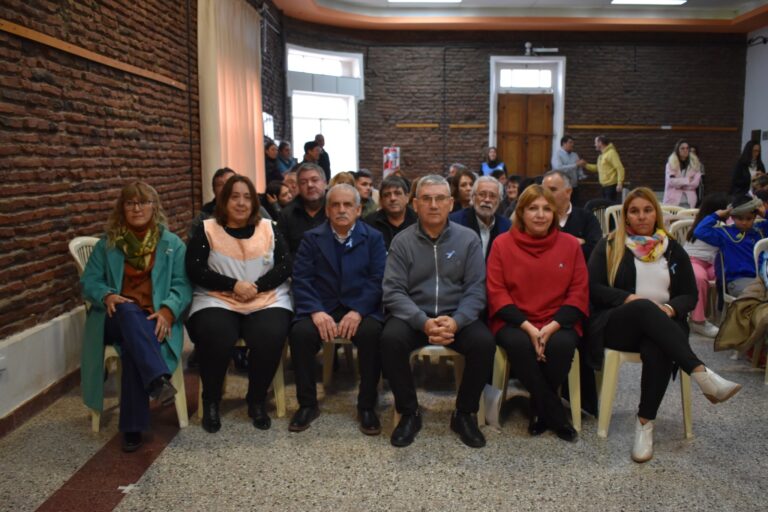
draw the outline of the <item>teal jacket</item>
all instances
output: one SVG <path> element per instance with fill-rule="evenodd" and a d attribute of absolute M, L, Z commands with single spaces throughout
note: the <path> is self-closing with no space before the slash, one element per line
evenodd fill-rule
<path fill-rule="evenodd" d="M 86 319 L 81 359 L 81 385 L 84 402 L 89 408 L 100 412 L 103 408 L 103 384 L 104 330 L 107 310 L 101 299 L 109 293 L 121 293 L 124 269 L 124 253 L 116 247 L 108 247 L 106 239 L 102 238 L 95 246 L 80 280 L 84 297 L 90 304 Z M 153 303 L 155 311 L 164 305 L 172 311 L 175 320 L 168 340 L 162 343 L 161 352 L 169 370 L 173 373 L 181 357 L 183 342 L 183 315 L 191 300 L 192 290 L 185 271 L 185 256 L 186 248 L 181 239 L 163 227 L 156 251 L 155 262 L 151 272 Z"/>

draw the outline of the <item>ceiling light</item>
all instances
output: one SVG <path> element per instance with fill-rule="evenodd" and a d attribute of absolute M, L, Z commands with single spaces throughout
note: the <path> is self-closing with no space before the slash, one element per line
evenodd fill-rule
<path fill-rule="evenodd" d="M 612 5 L 650 5 L 673 6 L 677 6 L 685 4 L 688 0 L 612 0 Z"/>
<path fill-rule="evenodd" d="M 445 4 L 452 3 L 461 3 L 462 0 L 386 0 L 390 3 L 416 3 L 420 4 L 433 3 L 441 3 Z"/>

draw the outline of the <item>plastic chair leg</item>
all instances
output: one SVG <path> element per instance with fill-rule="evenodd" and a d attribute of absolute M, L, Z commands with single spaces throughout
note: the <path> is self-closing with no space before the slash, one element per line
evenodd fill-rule
<path fill-rule="evenodd" d="M 573 426 L 576 431 L 580 433 L 582 427 L 581 406 L 580 377 L 580 359 L 578 349 L 574 353 L 572 364 L 568 375 L 569 395 L 569 399 Z"/>
<path fill-rule="evenodd" d="M 602 376 L 602 383 L 600 391 L 600 396 L 598 422 L 598 437 L 606 438 L 611 420 L 612 410 L 612 405 L 614 400 L 618 379 L 619 368 L 621 363 L 621 356 L 619 352 L 611 350 L 606 350 L 605 353 Z"/>
<path fill-rule="evenodd" d="M 681 370 L 679 372 L 681 389 L 681 393 L 683 413 L 684 435 L 686 439 L 691 439 L 693 436 L 692 428 L 691 391 L 691 380 L 689 375 Z"/>
<path fill-rule="evenodd" d="M 183 364 L 180 359 L 170 381 L 177 391 L 174 401 L 180 429 L 188 426 L 189 415 L 187 408 L 186 395 L 183 370 Z"/>
<path fill-rule="evenodd" d="M 100 431 L 100 419 L 101 413 L 97 411 L 93 410 L 91 410 L 91 422 L 92 432 L 97 433 Z"/>
<path fill-rule="evenodd" d="M 323 342 L 323 368 L 322 372 L 323 376 L 323 384 L 324 388 L 329 388 L 332 379 L 334 354 L 336 350 L 336 344 L 332 342 Z"/>

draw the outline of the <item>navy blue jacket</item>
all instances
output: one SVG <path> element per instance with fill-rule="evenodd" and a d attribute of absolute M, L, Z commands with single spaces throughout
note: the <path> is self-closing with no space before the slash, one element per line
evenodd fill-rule
<path fill-rule="evenodd" d="M 382 295 L 382 282 L 386 260 L 386 250 L 382 234 L 359 219 L 344 247 L 339 268 L 334 236 L 328 221 L 317 227 L 305 232 L 294 259 L 292 289 L 294 299 L 295 315 L 294 322 L 308 317 L 314 312 L 323 311 L 329 314 L 340 307 L 356 311 L 363 317 L 370 316 L 383 322 L 381 299 Z"/>
<path fill-rule="evenodd" d="M 450 220 L 471 229 L 480 236 L 478 220 L 473 207 L 470 207 L 454 212 L 449 215 Z M 496 214 L 494 227 L 492 228 L 488 245 L 484 256 L 487 261 L 487 259 L 494 240 L 498 235 L 507 232 L 511 227 L 511 222 L 509 218 Z"/>

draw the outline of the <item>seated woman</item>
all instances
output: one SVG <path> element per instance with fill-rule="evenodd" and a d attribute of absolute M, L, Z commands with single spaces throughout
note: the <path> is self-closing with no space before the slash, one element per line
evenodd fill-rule
<path fill-rule="evenodd" d="M 710 282 L 715 279 L 715 263 L 719 251 L 717 247 L 695 237 L 694 231 L 704 218 L 717 211 L 727 207 L 727 195 L 720 193 L 708 194 L 704 199 L 684 242 L 684 248 L 690 258 L 694 273 L 698 292 L 698 300 L 690 315 L 690 324 L 692 332 L 709 337 L 715 337 L 718 331 L 717 327 L 706 320 L 705 312 L 709 294 Z"/>
<path fill-rule="evenodd" d="M 228 180 L 216 205 L 215 218 L 204 221 L 188 244 L 186 269 L 195 288 L 188 325 L 191 337 L 196 340 L 202 384 L 203 414 L 202 426 L 209 433 L 216 433 L 221 427 L 219 407 L 231 349 L 241 337 L 248 347 L 248 413 L 257 429 L 267 430 L 272 424 L 265 407 L 266 393 L 280 362 L 292 315 L 288 280 L 292 271 L 288 247 L 282 236 L 269 220 L 260 218 L 258 197 L 252 183 L 247 177 L 236 175 Z"/>
<path fill-rule="evenodd" d="M 481 176 L 488 176 L 497 170 L 503 171 L 504 175 L 506 175 L 507 171 L 506 167 L 503 161 L 497 160 L 497 147 L 490 146 L 484 152 L 480 168 Z"/>
<path fill-rule="evenodd" d="M 471 194 L 472 188 L 477 177 L 473 172 L 465 168 L 456 172 L 456 173 L 451 179 L 452 194 L 454 199 L 454 206 L 452 212 L 459 211 L 470 206 L 471 202 Z"/>
<path fill-rule="evenodd" d="M 697 193 L 701 180 L 701 170 L 697 156 L 690 152 L 690 147 L 687 141 L 679 140 L 675 145 L 673 153 L 669 156 L 665 170 L 665 188 L 663 202 L 669 205 L 696 207 L 697 203 Z"/>
<path fill-rule="evenodd" d="M 487 264 L 487 291 L 490 326 L 496 337 L 496 341 L 507 353 L 512 370 L 530 392 L 532 412 L 528 433 L 539 436 L 550 427 L 562 440 L 576 441 L 576 432 L 568 422 L 560 400 L 558 390 L 568 373 L 579 337 L 582 333 L 581 321 L 588 315 L 588 275 L 581 246 L 576 238 L 560 231 L 556 204 L 551 192 L 539 185 L 532 185 L 519 197 L 512 228 L 495 239 Z"/>
<path fill-rule="evenodd" d="M 653 422 L 675 366 L 688 373 L 712 403 L 725 401 L 739 391 L 742 386 L 722 378 L 704 365 L 691 350 L 688 338 L 687 315 L 696 305 L 697 295 L 695 279 L 689 257 L 679 244 L 665 233 L 661 208 L 652 189 L 641 187 L 630 191 L 623 205 L 621 221 L 615 230 L 597 245 L 589 260 L 590 296 L 593 307 L 588 339 L 593 357 L 602 359 L 603 347 L 621 351 L 640 352 L 642 360 L 641 394 L 631 458 L 638 463 L 650 460 L 653 452 Z"/>
<path fill-rule="evenodd" d="M 85 268 L 81 281 L 84 297 L 91 305 L 87 314 L 82 354 L 81 374 L 84 403 L 91 409 L 101 411 L 103 407 L 103 372 L 104 344 L 113 344 L 120 355 L 122 367 L 119 430 L 123 433 L 122 450 L 132 453 L 142 445 L 142 432 L 149 429 L 149 397 L 165 404 L 171 403 L 176 392 L 169 379 L 181 358 L 183 339 L 182 317 L 191 299 L 191 290 L 184 268 L 185 246 L 178 236 L 168 230 L 158 194 L 155 189 L 143 182 L 133 182 L 122 189 L 108 220 L 106 236 L 96 244 Z"/>
<path fill-rule="evenodd" d="M 726 209 L 720 209 L 703 218 L 693 231 L 695 237 L 719 249 L 723 257 L 726 289 L 730 295 L 739 296 L 743 290 L 755 278 L 755 268 L 753 251 L 755 243 L 765 237 L 763 222 L 755 223 L 756 215 L 762 208 L 762 200 L 743 196 L 734 200 L 731 206 Z M 733 225 L 722 224 L 729 217 L 733 218 Z"/>

